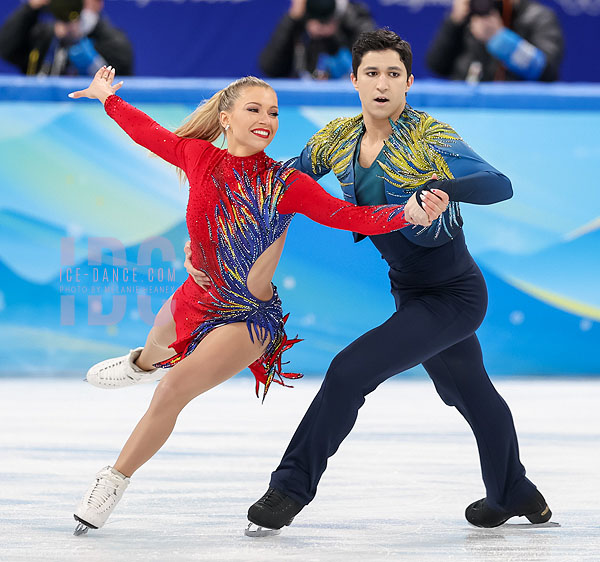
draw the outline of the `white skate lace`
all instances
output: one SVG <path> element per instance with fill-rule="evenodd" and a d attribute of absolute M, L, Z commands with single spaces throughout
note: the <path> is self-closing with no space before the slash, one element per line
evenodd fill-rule
<path fill-rule="evenodd" d="M 129 363 L 129 357 L 127 356 L 98 370 L 98 374 L 102 373 L 102 379 L 106 382 L 120 382 L 126 379 L 136 382 L 143 377 L 144 374 L 152 374 L 156 369 L 146 371 L 137 366 L 133 361 L 130 366 L 131 366 L 135 374 L 125 373 L 115 373 L 113 370 L 125 363 Z"/>
<path fill-rule="evenodd" d="M 97 479 L 96 483 L 87 500 L 87 504 L 99 510 L 113 495 L 116 499 L 116 491 L 122 483 L 115 476 L 114 480 L 107 476 L 103 476 Z"/>
<path fill-rule="evenodd" d="M 123 359 L 119 360 L 119 361 L 111 363 L 108 365 L 104 367 L 100 368 L 98 372 L 102 372 L 108 370 L 113 369 L 113 368 L 122 364 L 125 362 Z"/>
<path fill-rule="evenodd" d="M 126 360 L 121 360 L 111 364 L 105 367 L 101 368 L 98 372 L 103 374 L 103 378 L 108 381 L 119 381 L 125 378 L 121 375 L 119 376 L 115 376 L 115 373 L 111 371 L 116 367 L 122 365 Z M 133 379 L 130 375 L 126 375 L 127 378 Z"/>

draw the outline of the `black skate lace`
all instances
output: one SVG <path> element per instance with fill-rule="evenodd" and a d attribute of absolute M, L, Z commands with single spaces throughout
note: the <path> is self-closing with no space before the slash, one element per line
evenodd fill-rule
<path fill-rule="evenodd" d="M 262 499 L 262 503 L 267 506 L 271 508 L 275 507 L 277 503 L 279 503 L 285 498 L 281 493 L 274 489 L 270 489 L 265 495 Z"/>

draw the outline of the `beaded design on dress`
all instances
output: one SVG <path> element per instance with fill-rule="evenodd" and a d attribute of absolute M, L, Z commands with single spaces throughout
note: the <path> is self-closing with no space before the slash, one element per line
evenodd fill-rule
<path fill-rule="evenodd" d="M 214 252 L 218 266 L 213 275 L 211 298 L 206 302 L 200 301 L 196 304 L 203 310 L 207 319 L 192 332 L 191 340 L 183 352 L 157 366 L 170 367 L 191 353 L 208 333 L 217 327 L 236 322 L 246 322 L 251 340 L 263 343 L 269 338 L 269 343 L 262 357 L 250 367 L 256 378 L 256 391 L 258 396 L 259 381 L 265 385 L 263 401 L 272 380 L 284 385 L 282 378 L 301 378 L 298 373 L 282 373 L 281 354 L 300 339 L 288 340 L 284 328 L 287 317 L 283 318 L 281 303 L 274 285 L 273 296 L 267 301 L 258 300 L 248 289 L 247 281 L 251 268 L 264 251 L 284 233 L 293 218 L 293 214 L 283 215 L 277 211 L 277 203 L 293 182 L 285 183 L 293 171 L 274 162 L 261 174 L 232 170 L 233 181 L 221 180 L 213 175 L 212 179 L 218 190 L 225 194 L 214 207 L 214 222 L 206 217 L 213 249 L 206 249 L 200 244 L 204 256 Z M 212 232 L 211 223 L 216 226 Z"/>

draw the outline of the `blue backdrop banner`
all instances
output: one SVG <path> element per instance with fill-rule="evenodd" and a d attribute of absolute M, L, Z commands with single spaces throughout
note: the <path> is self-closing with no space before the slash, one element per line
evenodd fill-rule
<path fill-rule="evenodd" d="M 289 0 L 105 0 L 105 12 L 112 22 L 128 34 L 134 46 L 136 74 L 141 76 L 204 77 L 218 76 L 233 77 L 250 74 L 261 74 L 257 64 L 258 56 L 279 19 L 289 9 Z M 540 0 L 556 11 L 562 25 L 566 39 L 566 52 L 561 75 L 563 81 L 600 81 L 600 65 L 596 54 L 600 51 L 600 0 Z M 414 53 L 414 73 L 417 78 L 432 76 L 425 66 L 425 52 L 442 19 L 449 9 L 452 0 L 363 0 L 370 8 L 377 25 L 388 26 L 410 42 Z M 20 0 L 3 0 L 0 4 L 0 22 L 18 6 Z M 0 62 L 0 72 L 14 72 L 14 67 Z"/>
<path fill-rule="evenodd" d="M 187 238 L 184 218 L 187 190 L 179 186 L 173 169 L 134 144 L 105 113 L 98 102 L 71 101 L 62 96 L 80 81 L 19 79 L 12 85 L 0 81 L 0 226 L 0 350 L 3 373 L 82 372 L 95 361 L 126 352 L 129 347 L 143 345 L 155 312 L 184 279 L 183 246 Z M 600 87 L 561 87 L 541 93 L 533 86 L 514 87 L 511 95 L 503 84 L 472 88 L 466 86 L 425 83 L 411 91 L 410 103 L 449 123 L 488 161 L 512 178 L 514 199 L 493 206 L 462 206 L 468 247 L 485 273 L 491 304 L 479 333 L 489 371 L 494 374 L 600 375 L 600 288 L 598 284 L 600 261 L 600 191 L 596 188 L 595 173 L 600 155 Z M 327 229 L 298 216 L 293 223 L 275 280 L 289 317 L 288 332 L 305 340 L 288 353 L 295 372 L 323 373 L 336 352 L 362 333 L 386 319 L 394 310 L 384 263 L 368 240 L 354 245 L 349 234 Z M 313 132 L 336 116 L 356 114 L 359 109 L 355 92 L 342 90 L 332 94 L 333 85 L 312 85 L 303 93 L 295 82 L 274 82 L 281 95 L 280 130 L 268 153 L 281 160 L 297 155 Z M 222 85 L 221 81 L 185 81 L 166 89 L 155 82 L 131 78 L 120 92 L 166 127 L 175 128 L 201 99 Z M 326 177 L 322 183 L 331 193 L 341 195 L 334 177 Z"/>

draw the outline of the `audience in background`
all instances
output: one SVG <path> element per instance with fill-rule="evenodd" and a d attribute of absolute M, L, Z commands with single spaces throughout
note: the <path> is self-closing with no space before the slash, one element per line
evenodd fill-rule
<path fill-rule="evenodd" d="M 277 25 L 267 45 L 260 55 L 259 63 L 263 72 L 269 77 L 311 77 L 319 79 L 335 79 L 348 76 L 352 70 L 351 61 L 351 46 L 361 33 L 376 28 L 367 5 L 347 0 L 291 0 L 290 8 Z"/>
<path fill-rule="evenodd" d="M 427 53 L 427 64 L 432 71 L 443 77 L 471 82 L 509 80 L 527 80 L 554 81 L 559 79 L 559 68 L 564 52 L 563 34 L 557 17 L 551 9 L 533 0 L 454 0 L 450 14 L 443 22 Z"/>
<path fill-rule="evenodd" d="M 28 0 L 9 15 L 0 29 L 0 57 L 18 67 L 26 75 L 93 75 L 102 65 L 110 65 L 116 68 L 119 75 L 131 75 L 133 71 L 133 52 L 130 42 L 125 34 L 111 24 L 101 13 L 104 6 L 104 0 Z M 42 12 L 48 12 L 52 16 L 49 20 L 41 17 Z"/>

